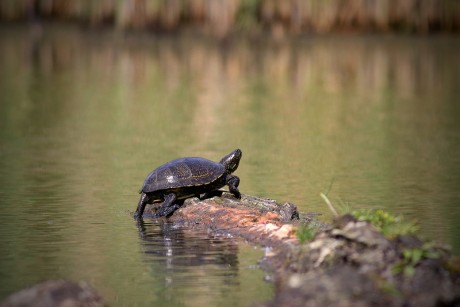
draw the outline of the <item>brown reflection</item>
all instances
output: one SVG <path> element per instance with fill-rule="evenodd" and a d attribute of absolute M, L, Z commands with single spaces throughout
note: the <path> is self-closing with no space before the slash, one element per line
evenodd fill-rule
<path fill-rule="evenodd" d="M 194 296 L 194 301 L 208 304 L 212 304 L 218 293 L 227 297 L 227 287 L 239 287 L 239 276 L 238 245 L 230 238 L 216 237 L 205 232 L 191 229 L 161 220 L 153 222 L 149 221 L 145 222 L 141 220 L 137 222 L 141 247 L 144 257 L 145 266 L 149 268 L 156 281 L 152 288 L 159 302 L 166 301 L 170 302 L 183 303 L 184 296 L 179 293 L 186 292 Z"/>
<path fill-rule="evenodd" d="M 51 29 L 37 31 L 32 29 L 28 41 L 18 37 L 9 37 L 15 44 L 2 39 L 1 60 L 6 65 L 12 62 L 19 64 L 19 68 L 28 69 L 32 62 L 41 73 L 51 73 L 80 66 L 87 70 L 91 67 L 92 72 L 105 79 L 117 76 L 127 83 L 127 90 L 135 91 L 148 85 L 157 78 L 161 79 L 167 91 L 177 91 L 185 82 L 190 84 L 192 92 L 199 95 L 197 103 L 204 105 L 196 110 L 198 114 L 215 105 L 222 106 L 210 114 L 203 114 L 205 123 L 211 123 L 211 128 L 215 127 L 209 117 L 218 117 L 215 113 L 243 103 L 233 98 L 238 98 L 256 76 L 266 84 L 277 83 L 272 91 L 283 91 L 287 89 L 304 96 L 310 88 L 320 85 L 330 92 L 343 92 L 354 88 L 364 95 L 379 95 L 385 88 L 396 87 L 402 98 L 416 97 L 421 91 L 432 91 L 440 84 L 455 85 L 454 75 L 447 74 L 437 66 L 453 65 L 455 71 L 460 69 L 460 65 L 454 54 L 446 53 L 447 58 L 439 58 L 439 52 L 444 52 L 451 42 L 438 38 L 433 40 L 412 38 L 405 40 L 380 37 L 366 40 L 344 37 L 335 39 L 325 38 L 308 39 L 284 44 L 274 44 L 262 41 L 252 43 L 239 41 L 223 45 L 193 37 L 183 37 L 179 39 L 161 38 L 145 35 L 131 37 L 114 35 L 110 32 L 93 32 L 83 33 L 69 29 Z M 21 46 L 22 52 L 15 51 Z M 339 48 L 340 54 L 335 53 Z"/>
<path fill-rule="evenodd" d="M 379 90 L 394 86 L 407 98 L 414 97 L 421 91 L 431 91 L 438 83 L 449 84 L 456 80 L 445 79 L 455 77 L 444 74 L 444 70 L 435 68 L 439 65 L 454 65 L 458 70 L 460 64 L 454 58 L 440 59 L 436 52 L 446 50 L 442 47 L 449 43 L 440 39 L 434 41 L 419 39 L 400 40 L 396 39 L 370 39 L 366 41 L 345 38 L 336 40 L 322 39 L 315 39 L 289 45 L 273 45 L 268 42 L 257 44 L 241 42 L 223 46 L 209 42 L 194 41 L 190 37 L 177 40 L 144 37 L 144 39 L 118 41 L 121 45 L 111 45 L 110 38 L 103 34 L 104 42 L 93 44 L 97 36 L 89 34 L 90 38 L 69 36 L 64 33 L 42 39 L 38 47 L 34 43 L 33 48 L 39 48 L 38 64 L 42 66 L 41 71 L 51 71 L 68 66 L 81 65 L 96 65 L 100 74 L 106 72 L 108 77 L 114 73 L 123 75 L 130 86 L 139 87 L 149 83 L 154 72 L 163 78 L 168 91 L 177 90 L 183 80 L 191 82 L 199 94 L 206 95 L 216 104 L 222 104 L 223 94 L 231 104 L 239 103 L 229 100 L 244 88 L 254 76 L 262 77 L 265 82 L 273 82 L 296 92 L 303 91 L 320 83 L 330 92 L 342 92 L 348 89 L 357 89 L 364 94 L 379 94 Z M 82 49 L 90 54 L 89 63 L 80 62 L 84 60 L 79 53 Z M 131 44 L 141 44 L 135 48 L 131 48 Z M 340 48 L 340 55 L 336 54 L 336 48 Z"/>
<path fill-rule="evenodd" d="M 193 271 L 195 266 L 202 266 L 197 270 L 202 272 L 203 266 L 212 265 L 216 265 L 222 268 L 225 272 L 225 279 L 231 283 L 233 277 L 237 276 L 238 264 L 238 246 L 232 238 L 217 237 L 206 232 L 195 230 L 169 222 L 162 220 L 158 220 L 158 222 L 146 222 L 141 220 L 137 222 L 138 224 L 139 236 L 143 252 L 146 256 L 145 261 L 148 263 L 160 264 L 159 269 L 162 273 L 171 274 L 179 274 L 175 277 L 181 278 L 180 274 L 186 271 Z M 188 278 L 188 274 L 184 274 L 184 278 Z"/>

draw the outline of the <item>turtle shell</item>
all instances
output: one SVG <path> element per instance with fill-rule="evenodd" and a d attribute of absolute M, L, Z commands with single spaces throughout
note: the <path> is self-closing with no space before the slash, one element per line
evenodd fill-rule
<path fill-rule="evenodd" d="M 148 175 L 140 192 L 149 193 L 162 190 L 175 189 L 183 187 L 202 186 L 212 183 L 221 178 L 225 171 L 225 167 L 221 164 L 203 158 L 195 157 L 188 157 L 171 161 L 155 169 Z"/>

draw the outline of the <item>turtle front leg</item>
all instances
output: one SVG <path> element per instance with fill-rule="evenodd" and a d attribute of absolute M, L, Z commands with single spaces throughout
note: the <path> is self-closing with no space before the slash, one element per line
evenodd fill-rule
<path fill-rule="evenodd" d="M 149 200 L 149 198 L 146 193 L 142 193 L 136 210 L 134 214 L 134 218 L 139 220 L 140 219 L 142 218 L 143 213 L 145 209 L 145 207 Z"/>
<path fill-rule="evenodd" d="M 167 216 L 169 215 L 177 209 L 179 208 L 179 205 L 175 204 L 176 198 L 177 200 L 176 194 L 172 193 L 164 195 L 164 201 L 160 208 L 158 209 L 154 215 L 155 219 L 156 218 L 163 216 Z"/>
<path fill-rule="evenodd" d="M 238 189 L 238 188 L 240 181 L 239 177 L 231 175 L 228 175 L 226 179 L 226 183 L 229 187 L 229 191 L 237 198 L 239 199 L 241 198 L 241 194 Z"/>

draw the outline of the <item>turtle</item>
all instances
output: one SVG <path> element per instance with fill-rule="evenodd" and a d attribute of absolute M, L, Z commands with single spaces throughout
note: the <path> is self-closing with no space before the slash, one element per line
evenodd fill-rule
<path fill-rule="evenodd" d="M 222 158 L 219 163 L 200 157 L 186 157 L 174 160 L 160 166 L 147 175 L 142 187 L 139 192 L 141 196 L 133 218 L 140 219 L 142 216 L 146 205 L 159 202 L 164 202 L 155 213 L 154 217 L 168 216 L 180 207 L 176 202 L 178 200 L 200 195 L 214 191 L 228 184 L 230 193 L 239 199 L 241 195 L 238 189 L 240 179 L 232 174 L 238 167 L 243 152 L 239 149 L 235 149 L 229 154 Z"/>

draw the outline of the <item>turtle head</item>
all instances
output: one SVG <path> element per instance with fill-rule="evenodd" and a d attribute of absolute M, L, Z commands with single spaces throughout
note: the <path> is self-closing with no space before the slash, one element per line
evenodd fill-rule
<path fill-rule="evenodd" d="M 225 166 L 226 172 L 229 174 L 234 172 L 238 167 L 240 160 L 242 156 L 242 152 L 240 149 L 236 149 L 221 159 L 219 163 Z"/>

